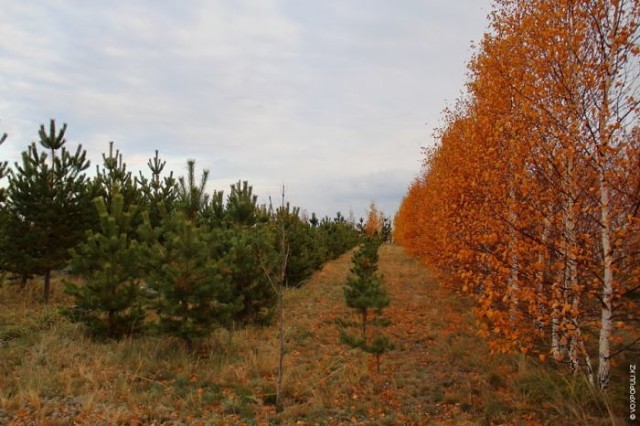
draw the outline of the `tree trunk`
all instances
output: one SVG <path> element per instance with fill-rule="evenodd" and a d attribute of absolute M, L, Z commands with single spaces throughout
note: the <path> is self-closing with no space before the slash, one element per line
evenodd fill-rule
<path fill-rule="evenodd" d="M 602 86 L 602 97 L 598 119 L 598 139 L 597 148 L 599 164 L 598 174 L 600 205 L 601 245 L 603 257 L 603 280 L 600 335 L 599 341 L 598 387 L 603 390 L 609 386 L 610 376 L 610 340 L 613 330 L 612 322 L 613 276 L 613 256 L 611 244 L 612 232 L 609 199 L 609 190 L 605 175 L 608 168 L 611 156 L 608 152 L 611 136 L 608 129 L 608 123 L 610 116 L 609 93 L 613 83 L 614 70 L 619 43 L 616 38 L 621 18 L 619 4 L 613 3 L 615 24 L 612 28 L 613 33 L 608 34 L 609 48 L 606 58 L 607 72 L 603 75 Z"/>
<path fill-rule="evenodd" d="M 20 290 L 23 291 L 25 290 L 28 282 L 28 275 L 26 272 L 22 272 L 20 278 Z"/>
<path fill-rule="evenodd" d="M 43 298 L 44 304 L 48 304 L 50 296 L 51 291 L 50 284 L 51 276 L 51 272 L 50 270 L 46 270 L 44 274 L 44 291 Z"/>
<path fill-rule="evenodd" d="M 564 311 L 568 305 L 571 307 L 568 319 L 566 311 L 563 315 L 563 322 L 570 328 L 571 334 L 567 339 L 569 343 L 568 353 L 571 367 L 574 372 L 579 371 L 579 362 L 578 357 L 579 353 L 578 346 L 580 342 L 580 337 L 576 335 L 579 329 L 578 315 L 579 309 L 578 278 L 578 272 L 577 255 L 578 249 L 576 231 L 575 202 L 576 186 L 574 178 L 574 160 L 570 157 L 567 161 L 567 166 L 566 173 L 563 180 L 564 192 L 564 199 L 563 212 L 565 260 L 564 276 L 563 297 L 562 302 Z"/>
<path fill-rule="evenodd" d="M 611 227 L 608 204 L 608 190 L 601 180 L 600 197 L 602 205 L 600 208 L 602 227 L 601 240 L 604 257 L 602 289 L 602 301 L 599 345 L 598 350 L 598 386 L 602 389 L 606 389 L 609 385 L 610 368 L 609 361 L 611 354 L 610 340 L 613 329 L 613 322 L 611 318 L 613 314 L 613 308 L 612 304 L 613 296 L 613 256 L 611 252 Z"/>
<path fill-rule="evenodd" d="M 194 345 L 193 340 L 187 337 L 185 337 L 184 340 L 186 349 L 189 354 L 192 354 L 194 350 Z"/>
<path fill-rule="evenodd" d="M 552 303 L 551 314 L 551 348 L 553 357 L 557 361 L 562 361 L 566 355 L 566 347 L 561 344 L 560 329 L 562 318 L 560 307 L 561 302 L 565 299 L 564 295 L 567 291 L 563 288 L 564 284 L 564 271 L 559 269 L 552 285 L 551 296 Z"/>
<path fill-rule="evenodd" d="M 543 229 L 541 237 L 541 251 L 538 257 L 538 264 L 540 269 L 535 272 L 536 280 L 536 318 L 534 322 L 535 329 L 540 332 L 543 332 L 545 323 L 544 321 L 546 309 L 544 301 L 545 289 L 545 284 L 547 281 L 547 273 L 549 266 L 549 251 L 547 246 L 551 227 L 551 221 L 548 216 L 545 216 L 543 224 Z"/>
<path fill-rule="evenodd" d="M 276 401 L 276 412 L 282 412 L 283 408 L 281 398 L 283 376 L 285 348 L 284 318 L 283 299 L 283 287 L 281 284 L 278 293 L 278 307 L 279 315 L 278 322 L 279 344 L 278 374 L 277 378 Z"/>
<path fill-rule="evenodd" d="M 600 389 L 605 389 L 609 386 L 610 374 L 610 340 L 613 329 L 612 315 L 613 313 L 612 305 L 613 291 L 613 256 L 610 238 L 611 234 L 611 223 L 609 209 L 609 199 L 608 188 L 605 181 L 604 171 L 600 170 L 599 174 L 600 192 L 601 230 L 601 243 L 603 254 L 603 283 L 601 313 L 601 325 L 599 339 L 599 354 L 598 385 Z"/>
<path fill-rule="evenodd" d="M 281 261 L 277 287 L 278 330 L 279 336 L 279 348 L 278 371 L 276 390 L 276 412 L 283 412 L 283 407 L 281 398 L 284 369 L 285 343 L 284 314 L 283 294 L 286 280 L 286 271 L 288 262 L 289 250 L 289 246 L 287 240 L 287 235 L 284 216 L 281 218 L 281 245 L 280 249 Z M 282 214 L 284 215 L 285 201 L 285 189 L 283 185 L 282 190 L 282 198 L 281 202 Z"/>

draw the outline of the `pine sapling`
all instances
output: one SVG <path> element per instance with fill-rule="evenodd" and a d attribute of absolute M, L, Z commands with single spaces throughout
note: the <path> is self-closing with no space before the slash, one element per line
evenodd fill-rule
<path fill-rule="evenodd" d="M 371 342 L 367 330 L 368 323 L 375 326 L 376 330 L 389 325 L 389 320 L 382 316 L 382 310 L 390 304 L 389 296 L 383 286 L 383 278 L 377 273 L 378 249 L 381 243 L 378 238 L 367 238 L 364 243 L 352 258 L 351 274 L 347 280 L 347 284 L 344 289 L 345 301 L 347 306 L 358 312 L 360 317 L 360 337 L 351 336 L 346 330 L 344 321 L 341 331 L 341 341 L 349 346 L 360 349 L 376 357 L 376 371 L 380 373 L 380 356 L 393 348 L 394 346 L 388 337 L 381 335 L 377 330 Z M 368 316 L 373 309 L 375 316 L 370 322 Z"/>
<path fill-rule="evenodd" d="M 66 310 L 66 314 L 71 320 L 85 323 L 96 337 L 118 338 L 135 332 L 141 329 L 144 318 L 140 290 L 140 250 L 136 240 L 131 238 L 131 224 L 137 213 L 137 207 L 132 205 L 125 209 L 122 195 L 116 188 L 112 195 L 111 204 L 108 208 L 103 197 L 99 197 L 94 200 L 100 221 L 100 228 L 96 231 L 87 231 L 87 239 L 72 251 L 71 270 L 83 278 L 84 284 L 65 282 L 65 292 L 74 297 L 76 306 Z"/>

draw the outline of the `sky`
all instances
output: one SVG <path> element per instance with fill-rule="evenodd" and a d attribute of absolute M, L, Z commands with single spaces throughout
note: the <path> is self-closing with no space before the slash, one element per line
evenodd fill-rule
<path fill-rule="evenodd" d="M 94 168 L 112 140 L 132 172 L 147 174 L 146 162 L 157 151 L 177 177 L 185 173 L 187 159 L 195 158 L 198 170 L 210 169 L 207 191 L 227 190 L 237 180 L 248 180 L 262 203 L 278 199 L 283 184 L 287 200 L 306 211 L 333 217 L 338 210 L 346 216 L 364 217 L 371 201 L 388 216 L 393 216 L 409 184 L 419 174 L 423 147 L 433 145 L 432 131 L 441 123 L 442 111 L 463 93 L 467 63 L 473 52 L 471 42 L 482 40 L 491 0 L 112 0 L 91 1 L 81 0 L 0 0 L 0 133 L 8 132 L 8 141 L 0 147 L 0 158 L 14 163 L 29 143 L 36 140 L 39 126 L 53 120 L 68 124 L 67 145 L 73 148 L 82 143 Z"/>

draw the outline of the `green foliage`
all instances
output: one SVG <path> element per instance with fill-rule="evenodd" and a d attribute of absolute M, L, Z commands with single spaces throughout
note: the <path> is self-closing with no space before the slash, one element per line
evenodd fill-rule
<path fill-rule="evenodd" d="M 292 207 L 287 203 L 277 209 L 275 220 L 284 226 L 284 232 L 288 249 L 288 255 L 285 276 L 285 285 L 292 287 L 299 287 L 325 260 L 316 241 L 313 237 L 313 230 L 309 224 L 302 221 L 299 213 L 300 209 L 297 207 Z"/>
<path fill-rule="evenodd" d="M 141 171 L 139 176 L 136 180 L 141 192 L 141 205 L 148 213 L 151 226 L 155 228 L 159 226 L 165 213 L 173 209 L 177 199 L 177 188 L 176 181 L 171 170 L 168 176 L 162 176 L 167 161 L 160 160 L 158 150 L 156 150 L 154 157 L 149 159 L 147 165 L 151 173 L 151 178 L 146 178 Z"/>
<path fill-rule="evenodd" d="M 69 250 L 82 240 L 92 214 L 91 200 L 87 185 L 88 181 L 84 173 L 89 165 L 85 152 L 80 145 L 73 154 L 65 149 L 65 142 L 66 123 L 60 131 L 56 133 L 55 122 L 51 120 L 49 134 L 42 125 L 40 131 L 40 145 L 50 153 L 40 152 L 34 142 L 22 155 L 22 163 L 17 165 L 9 176 L 8 202 L 4 228 L 6 233 L 4 240 L 5 246 L 0 251 L 11 254 L 3 259 L 2 269 L 21 273 L 29 273 L 45 275 L 44 302 L 48 302 L 50 286 L 50 274 L 52 270 L 62 268 L 69 259 Z"/>
<path fill-rule="evenodd" d="M 109 154 L 102 153 L 103 163 L 101 167 L 96 166 L 96 176 L 92 183 L 97 196 L 103 197 L 107 206 L 111 206 L 113 197 L 116 192 L 122 196 L 124 201 L 125 206 L 133 204 L 140 205 L 141 195 L 136 179 L 132 177 L 131 172 L 127 171 L 127 167 L 119 150 L 114 150 L 114 142 L 109 142 Z"/>
<path fill-rule="evenodd" d="M 182 211 L 190 221 L 194 221 L 200 218 L 201 214 L 209 202 L 209 198 L 205 191 L 207 181 L 209 174 L 209 170 L 203 170 L 199 183 L 196 183 L 195 170 L 195 160 L 190 158 L 187 162 L 187 178 L 181 176 L 178 180 L 177 193 L 177 208 Z"/>
<path fill-rule="evenodd" d="M 278 266 L 278 254 L 275 248 L 275 237 L 271 226 L 247 227 L 237 226 L 233 228 L 214 230 L 217 245 L 223 245 L 218 250 L 225 266 L 230 270 L 232 287 L 232 299 L 240 302 L 240 307 L 234 312 L 232 317 L 233 321 L 243 324 L 251 323 L 258 324 L 266 324 L 271 320 L 275 311 L 276 299 L 276 292 L 269 279 L 268 274 L 273 274 Z"/>
<path fill-rule="evenodd" d="M 7 172 L 8 164 L 6 161 L 0 161 L 0 180 L 4 178 L 5 177 Z M 5 190 L 4 188 L 0 188 L 0 205 L 1 207 L 4 202 L 5 198 Z M 5 142 L 8 136 L 6 133 L 4 133 L 0 135 L 0 145 Z"/>
<path fill-rule="evenodd" d="M 95 337 L 119 338 L 140 330 L 144 319 L 140 290 L 140 247 L 130 236 L 133 221 L 137 215 L 137 206 L 131 205 L 125 212 L 123 195 L 116 191 L 112 194 L 111 203 L 108 208 L 104 198 L 98 197 L 94 201 L 100 220 L 100 228 L 98 232 L 87 231 L 87 240 L 72 251 L 71 270 L 85 280 L 83 284 L 67 282 L 64 290 L 74 298 L 76 305 L 71 309 L 67 309 L 65 313 L 71 320 L 85 323 Z"/>
<path fill-rule="evenodd" d="M 239 181 L 235 184 L 231 185 L 231 190 L 227 199 L 226 210 L 226 217 L 229 222 L 236 224 L 247 226 L 253 226 L 257 221 L 258 212 L 257 201 L 257 196 L 253 194 L 253 188 L 249 185 L 247 181 Z"/>
<path fill-rule="evenodd" d="M 378 373 L 380 369 L 380 356 L 395 347 L 388 337 L 377 332 L 370 342 L 367 332 L 368 317 L 370 310 L 374 310 L 375 316 L 369 323 L 377 328 L 389 326 L 390 321 L 382 316 L 382 310 L 390 304 L 389 296 L 383 286 L 383 278 L 377 273 L 378 252 L 381 242 L 380 238 L 366 238 L 360 248 L 352 257 L 351 275 L 347 279 L 347 283 L 344 289 L 345 304 L 360 314 L 361 321 L 360 325 L 361 333 L 359 338 L 346 333 L 345 327 L 341 327 L 341 342 L 362 350 L 375 356 Z"/>
<path fill-rule="evenodd" d="M 357 337 L 347 333 L 346 329 L 342 328 L 340 330 L 340 339 L 342 343 L 355 348 L 362 348 L 366 346 L 366 340 L 363 336 Z"/>
<path fill-rule="evenodd" d="M 381 234 L 380 236 L 383 242 L 389 242 L 392 240 L 393 232 L 391 219 L 383 215 L 382 219 L 382 223 Z"/>
<path fill-rule="evenodd" d="M 45 274 L 45 300 L 49 299 L 50 271 L 64 268 L 72 255 L 71 270 L 86 280 L 83 284 L 67 283 L 66 290 L 75 299 L 76 307 L 66 313 L 74 320 L 85 323 L 95 336 L 118 337 L 138 329 L 144 316 L 143 308 L 156 309 L 159 330 L 184 338 L 189 346 L 192 340 L 205 335 L 216 325 L 228 325 L 230 321 L 243 324 L 269 322 L 274 313 L 277 295 L 268 277 L 277 275 L 281 264 L 279 226 L 283 223 L 286 236 L 287 259 L 284 282 L 290 286 L 299 286 L 329 259 L 336 258 L 358 242 L 358 232 L 339 212 L 335 219 L 318 220 L 314 213 L 311 220 L 301 217 L 299 208 L 286 205 L 277 211 L 257 203 L 258 199 L 247 180 L 233 184 L 226 200 L 222 191 L 206 194 L 207 170 L 197 179 L 194 160 L 187 161 L 187 175 L 176 181 L 171 172 L 162 176 L 166 165 L 157 152 L 147 163 L 151 175 L 133 178 L 112 141 L 92 181 L 83 174 L 89 165 L 81 146 L 72 154 L 65 149 L 66 124 L 59 131 L 52 120 L 49 129 L 40 128 L 40 147 L 32 143 L 9 178 L 8 203 L 4 207 L 0 198 L 0 270 L 16 273 L 24 279 L 34 274 Z M 140 286 L 150 304 L 141 307 Z M 6 163 L 0 163 L 0 179 L 7 170 Z"/>
<path fill-rule="evenodd" d="M 376 336 L 370 344 L 364 347 L 365 352 L 372 354 L 378 357 L 387 352 L 394 349 L 396 347 L 387 336 Z"/>
<path fill-rule="evenodd" d="M 339 219 L 343 217 L 338 213 L 338 220 L 332 220 L 326 217 L 321 221 L 316 229 L 317 235 L 318 245 L 324 248 L 325 258 L 324 260 L 335 259 L 355 246 L 358 242 L 360 237 L 358 231 L 352 224 Z"/>
<path fill-rule="evenodd" d="M 188 220 L 183 213 L 177 212 L 166 216 L 159 230 L 159 237 L 152 244 L 148 252 L 149 267 L 146 281 L 155 296 L 151 304 L 158 316 L 157 326 L 160 331 L 182 338 L 191 350 L 194 340 L 208 336 L 216 326 L 227 324 L 239 302 L 233 299 L 230 271 L 219 258 L 215 257 L 212 249 L 214 245 L 213 234 Z M 153 233 L 147 220 L 145 234 Z"/>
<path fill-rule="evenodd" d="M 381 243 L 378 238 L 366 238 L 358 251 L 353 255 L 351 273 L 344 288 L 345 301 L 348 307 L 356 310 L 360 313 L 362 320 L 361 326 L 363 336 L 366 335 L 367 318 L 369 310 L 374 309 L 380 310 L 389 305 L 390 301 L 388 295 L 383 287 L 383 278 L 377 273 L 378 249 Z"/>
<path fill-rule="evenodd" d="M 214 190 L 207 203 L 202 210 L 201 215 L 201 222 L 210 228 L 220 228 L 227 224 L 226 221 L 226 213 L 224 199 L 224 192 Z"/>

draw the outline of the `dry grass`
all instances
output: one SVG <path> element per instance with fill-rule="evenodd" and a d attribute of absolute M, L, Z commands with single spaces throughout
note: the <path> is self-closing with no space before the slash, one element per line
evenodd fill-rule
<path fill-rule="evenodd" d="M 220 330 L 204 343 L 196 355 L 187 354 L 179 340 L 147 336 L 117 342 L 95 343 L 86 337 L 81 326 L 69 323 L 58 312 L 58 308 L 69 304 L 56 283 L 52 305 L 44 307 L 38 303 L 38 291 L 18 293 L 14 286 L 0 285 L 0 424 L 22 425 L 199 424 L 472 424 L 570 424 L 607 422 L 608 410 L 588 411 L 582 405 L 594 403 L 582 388 L 565 380 L 566 387 L 544 368 L 515 357 L 491 358 L 484 343 L 476 336 L 470 306 L 466 300 L 439 287 L 419 264 L 408 257 L 397 247 L 385 245 L 381 248 L 380 266 L 393 302 L 385 313 L 393 322 L 386 332 L 393 338 L 397 349 L 383 356 L 381 375 L 376 374 L 374 358 L 340 344 L 336 318 L 350 318 L 343 300 L 342 287 L 349 270 L 349 254 L 329 263 L 302 288 L 288 290 L 285 296 L 287 349 L 283 389 L 284 412 L 277 414 L 273 405 L 277 367 L 277 331 L 276 327 L 242 329 L 231 332 Z"/>

